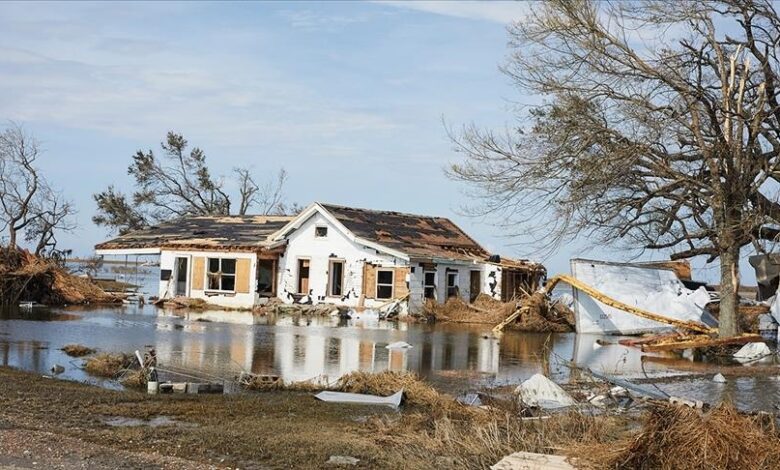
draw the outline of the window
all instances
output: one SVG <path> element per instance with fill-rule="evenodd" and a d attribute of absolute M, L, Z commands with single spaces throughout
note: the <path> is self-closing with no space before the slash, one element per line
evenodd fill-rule
<path fill-rule="evenodd" d="M 376 293 L 376 299 L 393 299 L 394 270 L 377 270 Z"/>
<path fill-rule="evenodd" d="M 344 261 L 330 261 L 329 272 L 329 296 L 341 296 L 343 293 L 344 267 Z"/>
<path fill-rule="evenodd" d="M 424 298 L 429 299 L 436 299 L 436 271 L 424 271 Z"/>
<path fill-rule="evenodd" d="M 208 285 L 208 290 L 217 291 L 227 291 L 231 292 L 235 291 L 236 259 L 216 258 L 208 258 L 208 269 L 207 273 Z"/>
<path fill-rule="evenodd" d="M 446 286 L 447 298 L 459 296 L 458 279 L 458 272 L 446 272 L 446 281 L 447 279 Z"/>
<path fill-rule="evenodd" d="M 315 238 L 323 238 L 327 237 L 328 231 L 328 227 L 324 226 L 319 226 L 315 227 Z"/>

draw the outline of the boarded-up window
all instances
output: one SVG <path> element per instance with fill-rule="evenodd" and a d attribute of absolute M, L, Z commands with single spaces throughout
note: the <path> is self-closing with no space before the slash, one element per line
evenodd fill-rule
<path fill-rule="evenodd" d="M 251 260 L 245 258 L 243 259 L 238 259 L 236 262 L 235 291 L 239 293 L 250 293 L 250 272 Z"/>
<path fill-rule="evenodd" d="M 193 257 L 193 269 L 191 285 L 192 290 L 204 290 L 205 266 L 205 257 Z"/>

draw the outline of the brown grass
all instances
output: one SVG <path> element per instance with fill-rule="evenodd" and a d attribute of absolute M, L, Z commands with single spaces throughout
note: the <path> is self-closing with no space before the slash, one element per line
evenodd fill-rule
<path fill-rule="evenodd" d="M 437 406 L 443 397 L 431 386 L 422 380 L 415 374 L 411 373 L 387 371 L 376 373 L 357 371 L 342 376 L 333 389 L 340 391 L 354 393 L 371 394 L 385 396 L 393 394 L 404 388 L 404 397 L 407 404 L 421 406 Z"/>
<path fill-rule="evenodd" d="M 112 378 L 116 378 L 120 372 L 124 369 L 130 368 L 137 360 L 132 355 L 120 353 L 101 353 L 87 359 L 84 366 L 86 371 L 91 374 L 96 376 Z"/>
<path fill-rule="evenodd" d="M 660 404 L 652 406 L 644 418 L 644 425 L 639 432 L 619 442 L 608 445 L 592 445 L 576 446 L 573 450 L 583 464 L 591 468 L 642 469 L 753 469 L 776 468 L 780 467 L 780 436 L 772 418 L 751 416 L 738 413 L 731 405 L 721 405 L 705 413 L 686 407 L 667 404 Z"/>
<path fill-rule="evenodd" d="M 435 457 L 438 464 L 436 468 L 484 469 L 493 465 L 506 455 L 519 451 L 553 454 L 564 454 L 573 443 L 581 443 L 589 445 L 605 445 L 618 439 L 626 429 L 627 423 L 624 418 L 588 415 L 575 411 L 539 420 L 519 420 L 515 414 L 498 412 L 488 413 L 478 420 L 460 420 L 446 417 L 431 420 L 423 414 L 402 416 L 394 419 L 388 417 L 374 421 L 380 440 L 390 452 L 402 455 L 410 468 L 431 468 L 424 465 Z"/>
<path fill-rule="evenodd" d="M 61 350 L 71 357 L 81 357 L 93 354 L 97 351 L 96 350 L 85 346 L 80 344 L 69 344 L 64 346 Z"/>

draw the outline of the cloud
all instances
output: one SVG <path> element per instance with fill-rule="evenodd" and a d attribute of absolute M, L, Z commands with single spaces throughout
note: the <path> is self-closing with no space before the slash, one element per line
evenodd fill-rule
<path fill-rule="evenodd" d="M 380 0 L 376 2 L 400 8 L 454 17 L 488 21 L 505 24 L 518 20 L 527 15 L 533 2 L 507 1 L 442 1 L 428 0 L 410 1 L 388 0 Z"/>

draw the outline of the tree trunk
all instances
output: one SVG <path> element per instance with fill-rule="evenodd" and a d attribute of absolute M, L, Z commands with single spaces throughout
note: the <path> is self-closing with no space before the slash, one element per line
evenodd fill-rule
<path fill-rule="evenodd" d="M 17 237 L 17 230 L 13 227 L 13 223 L 9 227 L 9 242 L 8 246 L 9 250 L 14 251 L 17 247 L 16 243 Z"/>
<path fill-rule="evenodd" d="M 725 337 L 734 336 L 739 334 L 738 310 L 737 309 L 739 302 L 738 293 L 740 282 L 739 259 L 739 247 L 737 246 L 724 250 L 720 255 L 720 268 L 721 272 L 720 291 L 719 326 L 719 337 Z"/>

